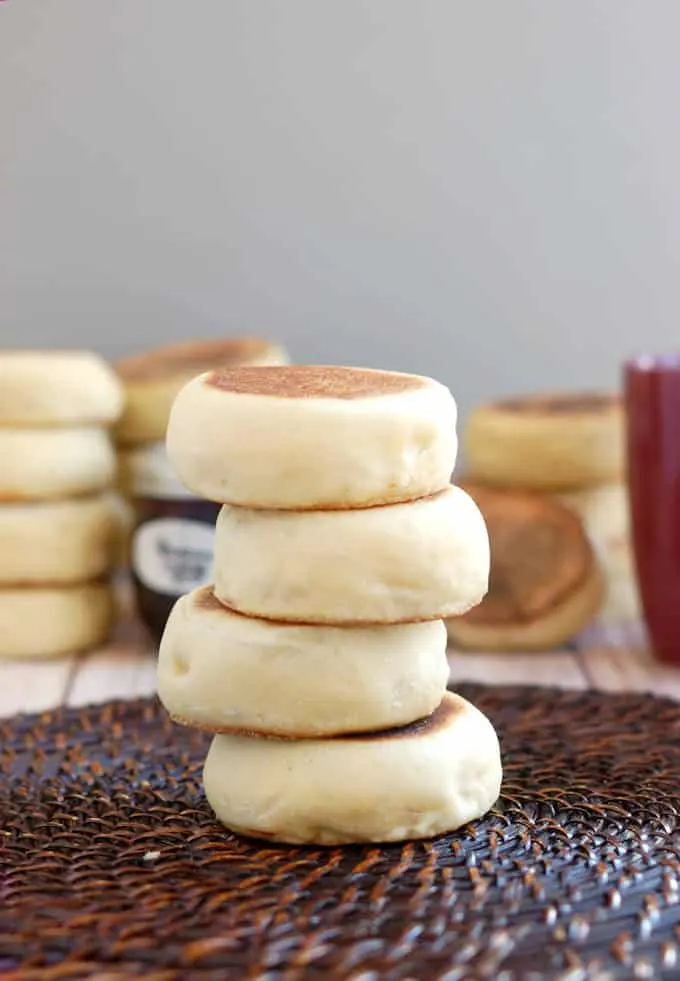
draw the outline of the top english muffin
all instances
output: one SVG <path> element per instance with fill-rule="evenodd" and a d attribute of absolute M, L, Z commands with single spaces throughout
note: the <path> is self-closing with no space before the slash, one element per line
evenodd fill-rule
<path fill-rule="evenodd" d="M 358 508 L 410 501 L 440 492 L 449 485 L 457 453 L 457 406 L 448 388 L 431 379 L 415 375 L 352 367 L 288 365 L 235 367 L 205 373 L 191 380 L 177 395 L 170 414 L 167 435 L 168 455 L 180 479 L 192 492 L 213 501 L 251 508 L 294 510 L 326 510 Z"/>

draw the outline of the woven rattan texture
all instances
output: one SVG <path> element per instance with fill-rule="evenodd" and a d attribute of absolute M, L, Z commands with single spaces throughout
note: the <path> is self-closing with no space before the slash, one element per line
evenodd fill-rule
<path fill-rule="evenodd" d="M 248 979 L 385 981 L 649 978 L 680 978 L 679 810 L 680 804 L 680 705 L 654 698 L 534 689 L 461 686 L 459 690 L 489 714 L 501 733 L 506 774 L 500 806 L 482 822 L 434 842 L 335 850 L 276 848 L 233 837 L 214 821 L 200 790 L 200 771 L 208 737 L 172 725 L 155 702 L 112 703 L 102 708 L 63 711 L 0 723 L 0 977 L 5 981 L 66 981 L 83 978 L 114 981 L 140 976 L 149 981 Z"/>

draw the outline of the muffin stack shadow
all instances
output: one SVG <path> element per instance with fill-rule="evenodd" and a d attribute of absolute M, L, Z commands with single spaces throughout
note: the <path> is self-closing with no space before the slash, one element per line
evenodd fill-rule
<path fill-rule="evenodd" d="M 461 697 L 446 691 L 448 672 L 444 618 L 463 614 L 484 597 L 489 575 L 489 544 L 483 518 L 469 495 L 449 483 L 457 452 L 455 401 L 448 389 L 433 380 L 412 375 L 342 367 L 296 366 L 225 369 L 200 375 L 180 390 L 171 412 L 167 438 L 168 455 L 181 480 L 195 493 L 223 503 L 217 524 L 213 583 L 179 599 L 170 616 L 159 651 L 158 692 L 175 721 L 216 733 L 203 770 L 206 796 L 218 818 L 233 831 L 278 841 L 327 845 L 427 837 L 452 830 L 486 812 L 498 797 L 502 773 L 498 740 L 489 719 Z"/>
<path fill-rule="evenodd" d="M 7 351 L 0 353 L 0 619 L 0 657 L 42 657 L 83 651 L 100 645 L 108 638 L 114 618 L 114 595 L 108 578 L 114 566 L 118 518 L 111 490 L 116 478 L 116 460 L 108 431 L 123 410 L 123 392 L 114 372 L 101 358 L 87 352 Z"/>

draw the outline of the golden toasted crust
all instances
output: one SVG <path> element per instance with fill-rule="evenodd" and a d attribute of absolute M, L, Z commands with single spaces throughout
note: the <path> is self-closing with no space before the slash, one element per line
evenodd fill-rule
<path fill-rule="evenodd" d="M 397 500 L 387 495 L 373 498 L 359 504 L 340 500 L 326 502 L 321 504 L 317 503 L 306 507 L 288 507 L 282 508 L 250 502 L 246 505 L 240 505 L 251 511 L 284 511 L 290 514 L 304 514 L 312 512 L 327 512 L 366 511 L 400 504 L 417 503 L 423 500 L 434 498 L 445 492 L 440 491 L 434 494 L 424 494 L 416 493 L 411 496 L 403 496 Z"/>
<path fill-rule="evenodd" d="M 272 342 L 254 337 L 231 337 L 212 340 L 179 342 L 139 354 L 128 356 L 117 361 L 115 367 L 120 377 L 125 381 L 140 381 L 160 378 L 183 377 L 200 373 L 227 364 L 237 364 L 254 360 L 265 356 L 277 347 Z"/>
<path fill-rule="evenodd" d="M 13 492 L 0 490 L 0 504 L 7 505 L 35 504 L 49 500 L 50 503 L 56 503 L 62 501 L 68 501 L 87 500 L 94 494 L 106 489 L 106 485 L 100 488 L 79 489 L 78 491 L 62 492 L 58 494 L 50 494 L 49 498 L 37 497 L 33 494 L 27 494 L 19 492 Z"/>
<path fill-rule="evenodd" d="M 407 725 L 379 731 L 357 732 L 344 733 L 336 735 L 322 735 L 318 733 L 302 732 L 281 734 L 277 732 L 225 726 L 213 726 L 188 720 L 180 716 L 170 715 L 176 724 L 215 734 L 241 736 L 290 742 L 303 739 L 340 741 L 344 740 L 359 741 L 372 741 L 425 736 L 447 728 L 454 717 L 464 709 L 458 700 L 445 696 L 441 703 L 430 716 Z"/>
<path fill-rule="evenodd" d="M 370 511 L 392 506 L 396 503 L 403 504 L 416 504 L 423 501 L 434 500 L 446 494 L 448 490 L 444 489 L 431 494 L 419 494 L 412 497 L 402 499 L 397 502 L 392 499 L 385 497 L 365 502 L 360 505 L 340 501 L 305 507 L 293 507 L 281 509 L 257 505 L 242 505 L 245 510 L 254 512 L 284 510 L 288 514 L 306 514 L 320 512 L 326 513 L 335 511 L 342 513 L 349 511 Z"/>
<path fill-rule="evenodd" d="M 311 626 L 316 627 L 333 627 L 339 629 L 346 629 L 374 627 L 381 627 L 386 625 L 428 623 L 435 619 L 445 619 L 445 612 L 438 616 L 416 617 L 387 621 L 381 620 L 372 621 L 362 620 L 344 620 L 340 623 L 332 621 L 315 621 L 311 623 L 309 621 L 289 619 L 284 620 L 279 618 L 237 610 L 224 601 L 218 600 L 214 593 L 212 584 L 201 588 L 195 592 L 194 608 L 210 612 L 226 612 L 231 615 L 249 620 L 257 620 L 272 625 L 291 628 Z"/>
<path fill-rule="evenodd" d="M 464 482 L 460 485 L 475 500 L 487 524 L 491 545 L 491 568 L 488 594 L 479 606 L 465 614 L 465 621 L 471 625 L 503 625 L 526 624 L 542 618 L 562 604 L 592 577 L 597 562 L 582 524 L 577 515 L 554 499 L 527 492 L 500 490 Z"/>
<path fill-rule="evenodd" d="M 231 607 L 216 598 L 213 585 L 209 584 L 198 588 L 194 591 L 191 598 L 193 610 L 227 614 L 247 620 L 261 620 L 267 624 L 294 627 L 296 624 L 274 619 L 259 617 L 242 612 Z"/>
<path fill-rule="evenodd" d="M 206 383 L 219 389 L 233 393 L 304 399 L 331 399 L 350 400 L 392 395 L 426 386 L 430 380 L 416 375 L 351 367 L 294 365 L 290 366 L 249 366 L 216 370 L 206 379 Z"/>
<path fill-rule="evenodd" d="M 231 613 L 245 618 L 264 621 L 282 626 L 295 627 L 305 626 L 322 627 L 353 628 L 364 628 L 424 623 L 428 623 L 439 619 L 444 620 L 451 615 L 444 610 L 427 616 L 404 617 L 379 620 L 359 619 L 344 619 L 340 622 L 333 620 L 318 619 L 313 621 L 297 619 L 281 619 L 280 616 L 275 617 L 252 613 L 242 610 L 237 610 L 221 599 L 219 604 Z"/>
<path fill-rule="evenodd" d="M 502 400 L 490 404 L 488 408 L 521 415 L 601 415 L 605 413 L 618 412 L 622 410 L 621 399 L 613 394 L 598 392 L 574 393 L 546 393 Z"/>
<path fill-rule="evenodd" d="M 78 579 L 74 581 L 65 581 L 61 579 L 14 579 L 2 583 L 0 589 L 51 589 L 65 591 L 70 590 L 74 591 L 84 586 L 92 586 L 105 585 L 110 582 L 110 575 L 106 573 L 101 573 L 97 576 Z"/>
<path fill-rule="evenodd" d="M 599 567 L 594 567 L 591 575 L 578 589 L 567 596 L 562 603 L 541 617 L 527 622 L 504 624 L 470 622 L 467 617 L 448 619 L 447 624 L 449 640 L 456 648 L 475 651 L 518 652 L 525 654 L 530 652 L 553 651 L 559 648 L 572 638 L 591 621 L 601 607 L 605 595 L 603 578 Z"/>
<path fill-rule="evenodd" d="M 377 732 L 356 733 L 337 738 L 344 738 L 354 741 L 371 741 L 428 736 L 449 727 L 453 719 L 463 711 L 464 703 L 446 693 L 440 704 L 430 716 L 407 725 Z"/>
<path fill-rule="evenodd" d="M 193 594 L 192 601 L 192 605 L 195 610 L 202 610 L 219 612 L 220 611 L 232 613 L 235 615 L 240 615 L 235 611 L 229 610 L 215 598 L 213 587 L 209 584 L 196 590 Z"/>

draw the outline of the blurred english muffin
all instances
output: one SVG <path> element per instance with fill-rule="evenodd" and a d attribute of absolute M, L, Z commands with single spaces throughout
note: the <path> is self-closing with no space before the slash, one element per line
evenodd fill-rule
<path fill-rule="evenodd" d="M 579 516 L 590 536 L 598 543 L 606 543 L 613 548 L 625 549 L 630 543 L 630 517 L 627 485 L 619 482 L 559 494 L 558 498 Z"/>
<path fill-rule="evenodd" d="M 622 482 L 559 495 L 560 499 L 580 517 L 595 549 L 605 581 L 605 596 L 598 614 L 598 621 L 602 623 L 620 623 L 638 621 L 642 615 L 631 535 L 628 493 L 627 485 Z"/>
<path fill-rule="evenodd" d="M 178 342 L 120 359 L 115 366 L 125 389 L 126 399 L 125 409 L 116 429 L 116 438 L 119 443 L 127 445 L 164 441 L 171 405 L 179 390 L 193 377 L 208 370 L 235 365 L 267 365 L 288 363 L 288 357 L 284 349 L 275 342 L 253 337 L 229 337 L 224 339 Z"/>
<path fill-rule="evenodd" d="M 22 502 L 64 498 L 90 494 L 111 486 L 116 478 L 116 456 L 108 433 L 102 428 L 85 428 L 72 426 L 67 428 L 0 428 L 0 502 Z"/>
<path fill-rule="evenodd" d="M 439 492 L 448 486 L 457 453 L 456 404 L 448 388 L 431 379 L 409 374 L 349 367 L 296 365 L 283 367 L 246 367 L 208 372 L 190 381 L 178 394 L 171 413 L 166 442 L 170 460 L 185 485 L 193 492 L 211 500 L 251 508 L 294 510 L 348 509 L 403 502 Z"/>
<path fill-rule="evenodd" d="M 115 614 L 115 601 L 108 583 L 91 583 L 57 587 L 0 588 L 0 658 L 39 658 L 78 653 L 97 647 L 108 639 Z"/>
<path fill-rule="evenodd" d="M 22 504 L 4 504 L 0 509 L 0 585 L 49 585 L 75 583 L 97 578 L 111 570 L 115 564 L 119 519 L 113 498 L 105 493 L 79 499 Z"/>
<path fill-rule="evenodd" d="M 124 396 L 123 389 L 113 369 L 101 358 L 95 354 L 83 351 L 2 350 L 0 354 L 0 427 L 55 427 L 70 426 L 87 427 L 112 425 L 122 413 Z"/>
<path fill-rule="evenodd" d="M 505 491 L 465 482 L 463 486 L 477 504 L 486 522 L 491 544 L 491 565 L 488 594 L 481 604 L 465 615 L 447 620 L 448 635 L 454 645 L 473 650 L 500 651 L 540 651 L 558 647 L 584 627 L 598 611 L 603 599 L 603 580 L 593 548 L 578 516 L 563 504 L 547 496 L 518 491 Z"/>
<path fill-rule="evenodd" d="M 205 796 L 220 821 L 232 830 L 250 836 L 298 844 L 328 845 L 396 841 L 429 837 L 448 832 L 482 816 L 496 801 L 500 791 L 502 772 L 498 740 L 492 724 L 479 710 L 459 696 L 449 692 L 431 716 L 408 727 L 366 734 L 325 739 L 290 740 L 238 735 L 217 735 L 213 741 L 204 766 Z"/>
<path fill-rule="evenodd" d="M 558 393 L 536 395 L 500 401 L 478 407 L 470 415 L 464 438 L 469 478 L 481 484 L 507 488 L 550 491 L 564 491 L 589 487 L 622 480 L 624 475 L 624 423 L 622 403 L 619 397 L 602 393 Z"/>

